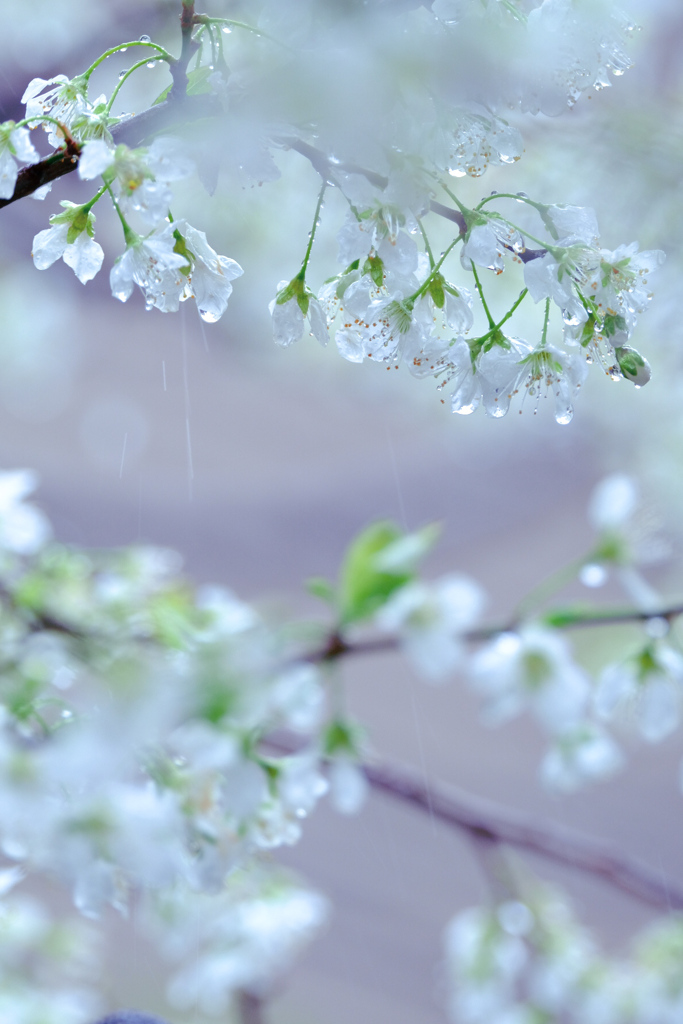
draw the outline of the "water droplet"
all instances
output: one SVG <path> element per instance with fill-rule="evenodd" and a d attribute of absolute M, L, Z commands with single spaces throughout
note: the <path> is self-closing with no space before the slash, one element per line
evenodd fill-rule
<path fill-rule="evenodd" d="M 143 43 L 149 43 L 151 42 L 151 38 L 148 34 L 144 34 L 139 37 L 139 41 Z"/>
<path fill-rule="evenodd" d="M 218 313 L 217 315 L 213 310 L 203 309 L 198 309 L 201 319 L 208 323 L 214 323 L 218 321 L 220 317 Z"/>
<path fill-rule="evenodd" d="M 528 194 L 523 191 L 519 191 L 515 194 L 519 197 L 523 199 L 527 199 L 528 198 Z"/>
<path fill-rule="evenodd" d="M 490 193 L 491 196 L 500 194 L 499 193 L 498 190 L 493 189 Z"/>
<path fill-rule="evenodd" d="M 147 62 L 146 66 L 147 68 L 152 69 L 156 66 L 157 62 L 153 60 L 154 61 L 151 61 Z"/>
<path fill-rule="evenodd" d="M 451 176 L 456 177 L 462 177 L 466 176 L 466 172 L 458 168 L 449 168 L 448 172 Z"/>
<path fill-rule="evenodd" d="M 585 587 L 595 588 L 603 586 L 608 577 L 608 573 L 606 569 L 603 565 L 596 563 L 590 563 L 583 566 L 579 573 L 579 580 Z"/>
<path fill-rule="evenodd" d="M 568 326 L 578 326 L 582 322 L 578 316 L 578 315 L 570 313 L 568 310 L 562 310 L 562 314 L 563 322 Z"/>
<path fill-rule="evenodd" d="M 61 718 L 65 720 L 67 720 L 73 717 L 73 713 L 71 710 L 65 709 L 61 711 Z"/>
<path fill-rule="evenodd" d="M 119 50 L 120 53 L 124 53 L 127 52 L 128 47 L 126 45 Z"/>
<path fill-rule="evenodd" d="M 126 75 L 127 74 L 127 70 L 121 70 L 123 71 L 119 72 L 119 79 L 123 79 Z"/>
<path fill-rule="evenodd" d="M 225 35 L 230 34 L 232 31 L 231 27 L 227 26 L 223 26 L 222 30 Z"/>

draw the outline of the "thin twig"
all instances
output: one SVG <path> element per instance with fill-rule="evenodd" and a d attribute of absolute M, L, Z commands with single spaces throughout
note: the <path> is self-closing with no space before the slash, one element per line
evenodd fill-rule
<path fill-rule="evenodd" d="M 661 909 L 683 909 L 683 888 L 634 860 L 618 853 L 607 844 L 556 825 L 542 825 L 530 818 L 437 783 L 425 784 L 421 775 L 407 767 L 387 762 L 364 765 L 366 777 L 373 788 L 431 814 L 437 819 L 475 836 L 523 850 L 597 878 L 639 900 Z"/>

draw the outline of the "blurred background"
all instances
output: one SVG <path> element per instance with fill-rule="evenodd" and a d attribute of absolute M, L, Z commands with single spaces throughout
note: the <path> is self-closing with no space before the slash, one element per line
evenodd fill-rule
<path fill-rule="evenodd" d="M 585 98 L 559 118 L 510 116 L 523 132 L 527 152 L 519 163 L 458 184 L 462 201 L 474 203 L 490 190 L 523 191 L 542 201 L 594 206 L 607 249 L 631 241 L 667 251 L 667 263 L 652 282 L 656 295 L 633 340 L 654 368 L 652 383 L 642 391 L 592 373 L 569 426 L 556 426 L 549 408 L 513 410 L 504 421 L 450 415 L 432 384 L 378 367 L 351 365 L 310 338 L 285 351 L 273 346 L 268 306 L 278 283 L 299 269 L 315 203 L 317 175 L 295 152 L 278 153 L 279 181 L 241 188 L 220 180 L 212 197 L 193 182 L 178 191 L 178 207 L 217 249 L 245 267 L 221 323 L 206 326 L 189 307 L 172 316 L 146 311 L 139 292 L 124 306 L 111 298 L 107 270 L 122 247 L 114 221 L 103 212 L 97 230 L 107 256 L 103 272 L 85 289 L 61 261 L 44 273 L 33 269 L 30 243 L 63 199 L 92 194 L 76 181 L 62 180 L 44 201 L 25 200 L 2 211 L 3 243 L 0 253 L 0 464 L 5 468 L 35 467 L 41 477 L 39 500 L 61 541 L 96 547 L 142 543 L 180 550 L 189 579 L 224 583 L 265 609 L 321 614 L 301 586 L 307 575 L 335 575 L 342 551 L 355 531 L 374 518 L 391 517 L 408 530 L 439 520 L 443 537 L 427 569 L 468 572 L 488 590 L 490 620 L 495 621 L 556 567 L 586 552 L 593 537 L 584 511 L 593 486 L 608 471 L 637 476 L 651 521 L 659 522 L 671 541 L 671 557 L 647 575 L 669 597 L 683 597 L 683 582 L 677 572 L 683 502 L 683 369 L 680 351 L 683 124 L 683 11 L 675 0 L 632 4 L 640 29 L 631 44 L 636 66 L 610 88 Z M 441 935 L 451 914 L 485 897 L 485 881 L 466 839 L 375 795 L 357 819 L 340 818 L 324 805 L 311 817 L 300 845 L 276 855 L 332 899 L 329 929 L 310 949 L 267 1009 L 272 1024 L 442 1021 Z M 367 726 L 373 750 L 408 762 L 425 775 L 604 839 L 680 880 L 683 803 L 676 783 L 681 741 L 674 736 L 655 750 L 636 747 L 628 770 L 616 780 L 562 800 L 544 793 L 535 777 L 544 742 L 528 719 L 491 732 L 479 726 L 476 700 L 457 679 L 444 688 L 424 685 L 398 658 L 377 656 L 347 666 L 350 710 Z M 81 71 L 108 46 L 145 33 L 175 48 L 176 3 L 97 5 L 33 1 L 4 22 L 0 50 L 0 116 L 19 120 L 28 79 Z M 112 1006 L 133 1005 L 181 1021 L 163 1002 L 162 969 L 135 935 L 135 923 L 111 915 L 105 988 Z M 543 876 L 566 882 L 581 914 L 615 951 L 650 912 L 587 881 L 542 866 Z M 340 207 L 332 195 L 315 246 L 316 285 L 334 272 Z M 589 665 L 599 666 L 623 635 L 606 630 L 581 643 Z M 162 70 L 149 70 L 149 81 L 127 96 L 128 110 L 142 110 L 166 84 Z M 103 92 L 115 81 L 124 60 L 102 75 Z"/>

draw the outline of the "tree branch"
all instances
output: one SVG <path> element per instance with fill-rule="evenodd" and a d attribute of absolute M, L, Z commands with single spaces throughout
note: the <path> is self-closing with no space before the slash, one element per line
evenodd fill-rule
<path fill-rule="evenodd" d="M 148 137 L 163 130 L 172 124 L 197 118 L 218 116 L 223 110 L 217 97 L 206 94 L 195 96 L 175 96 L 117 124 L 111 130 L 111 135 L 115 143 L 124 142 L 132 147 L 138 146 Z M 77 167 L 80 150 L 72 146 L 52 154 L 35 164 L 24 167 L 19 172 L 13 195 L 9 198 L 0 199 L 0 209 L 32 194 L 44 185 L 54 181 L 74 171 Z"/>
<path fill-rule="evenodd" d="M 669 623 L 683 614 L 683 604 L 676 604 L 660 610 L 648 611 L 633 609 L 619 609 L 587 613 L 575 612 L 571 609 L 546 613 L 546 625 L 556 629 L 576 629 L 586 627 L 596 627 L 640 622 L 644 623 L 654 619 L 664 619 Z M 400 649 L 400 641 L 394 636 L 381 636 L 357 641 L 347 640 L 337 630 L 329 635 L 321 646 L 300 656 L 297 660 L 316 664 L 326 662 L 331 662 L 348 655 L 366 655 L 386 653 Z M 517 631 L 521 624 L 519 620 L 513 619 L 505 623 L 477 628 L 460 634 L 460 639 L 466 643 L 483 643 L 501 634 Z"/>
<path fill-rule="evenodd" d="M 478 838 L 520 849 L 594 877 L 640 901 L 664 910 L 683 910 L 683 888 L 634 860 L 619 854 L 607 844 L 555 825 L 542 826 L 532 819 L 437 783 L 426 784 L 418 773 L 404 766 L 387 762 L 380 762 L 362 766 L 368 781 L 374 789 L 428 813 L 436 819 Z"/>
<path fill-rule="evenodd" d="M 655 873 L 635 860 L 621 855 L 608 844 L 554 824 L 542 825 L 531 818 L 490 801 L 477 798 L 454 787 L 431 781 L 427 784 L 419 773 L 408 766 L 384 760 L 361 765 L 371 788 L 414 807 L 435 819 L 464 832 L 478 843 L 514 847 L 596 878 L 636 899 L 660 909 L 683 910 L 683 888 L 659 872 Z M 301 747 L 300 742 L 288 734 L 276 733 L 264 741 L 268 748 L 283 754 L 296 753 Z"/>

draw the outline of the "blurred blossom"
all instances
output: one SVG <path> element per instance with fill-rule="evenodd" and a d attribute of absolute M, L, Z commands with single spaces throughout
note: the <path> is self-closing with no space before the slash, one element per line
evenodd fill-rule
<path fill-rule="evenodd" d="M 464 654 L 462 635 L 478 620 L 485 601 L 484 593 L 478 584 L 466 577 L 453 575 L 444 577 L 429 584 L 415 582 L 400 588 L 378 612 L 376 622 L 381 629 L 398 635 L 401 645 L 420 673 L 430 680 L 438 680 L 449 674 L 462 662 Z"/>
<path fill-rule="evenodd" d="M 650 643 L 638 654 L 625 661 L 609 665 L 602 671 L 594 696 L 595 711 L 604 721 L 627 720 L 648 742 L 659 742 L 679 726 L 683 699 L 683 656 L 666 643 Z"/>
<path fill-rule="evenodd" d="M 589 692 L 589 681 L 585 671 L 574 662 L 568 643 L 557 632 L 540 626 L 527 625 L 517 633 L 503 633 L 472 656 L 468 668 L 468 674 L 472 687 L 484 697 L 484 719 L 491 724 L 496 724 L 514 716 L 528 707 L 547 730 L 555 734 L 560 734 L 580 722 L 586 709 Z"/>
<path fill-rule="evenodd" d="M 609 778 L 623 767 L 625 760 L 616 742 L 599 724 L 586 720 L 574 728 L 555 737 L 540 766 L 540 779 L 549 789 L 566 793 L 576 792 L 584 785 Z"/>

